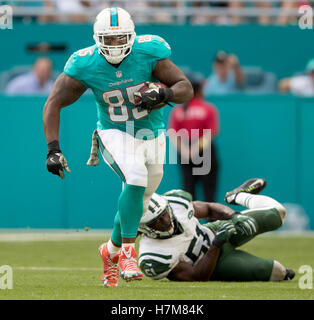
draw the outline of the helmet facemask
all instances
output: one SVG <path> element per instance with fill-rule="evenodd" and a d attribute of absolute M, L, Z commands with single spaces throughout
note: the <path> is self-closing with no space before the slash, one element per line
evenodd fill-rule
<path fill-rule="evenodd" d="M 120 32 L 117 34 L 100 33 L 94 34 L 94 39 L 99 49 L 99 51 L 106 59 L 109 63 L 113 64 L 117 64 L 121 62 L 131 51 L 132 46 L 134 42 L 135 36 L 135 32 Z M 107 40 L 114 38 L 115 36 L 117 40 L 115 45 L 109 44 L 111 42 Z M 120 40 L 125 39 L 125 42 Z"/>
<path fill-rule="evenodd" d="M 148 237 L 156 239 L 167 239 L 172 237 L 176 230 L 177 222 L 177 221 L 169 204 L 167 204 L 166 208 L 153 219 L 146 223 L 140 223 L 139 230 L 139 231 L 143 233 Z M 157 227 L 159 220 L 161 220 L 165 214 L 166 217 L 168 213 L 169 219 L 169 221 L 167 225 L 163 224 L 158 227 Z"/>

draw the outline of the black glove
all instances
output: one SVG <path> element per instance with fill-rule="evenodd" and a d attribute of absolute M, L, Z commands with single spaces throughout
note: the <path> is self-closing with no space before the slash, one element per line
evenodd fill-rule
<path fill-rule="evenodd" d="M 64 169 L 68 172 L 70 172 L 70 170 L 68 167 L 67 162 L 60 150 L 58 141 L 56 140 L 48 144 L 48 151 L 46 164 L 47 168 L 47 170 L 53 174 L 60 176 L 61 179 L 64 179 L 64 173 L 63 169 Z"/>
<path fill-rule="evenodd" d="M 235 233 L 236 235 L 236 230 L 234 225 L 232 221 L 229 220 L 229 221 L 222 222 L 218 229 L 216 231 L 215 237 L 213 240 L 212 245 L 217 246 L 215 247 L 221 248 Z"/>
<path fill-rule="evenodd" d="M 161 103 L 169 101 L 173 96 L 173 92 L 172 89 L 168 88 L 161 88 L 157 87 L 154 83 L 149 83 L 149 88 L 150 89 L 145 92 L 141 93 L 142 92 L 136 92 L 135 91 L 134 96 L 140 97 L 141 101 L 137 106 L 138 111 L 141 111 L 146 110 L 149 112 L 151 112 L 153 108 Z"/>

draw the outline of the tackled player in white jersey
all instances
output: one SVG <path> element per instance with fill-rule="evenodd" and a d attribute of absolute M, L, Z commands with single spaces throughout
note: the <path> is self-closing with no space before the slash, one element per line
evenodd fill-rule
<path fill-rule="evenodd" d="M 285 208 L 275 200 L 269 197 L 256 194 L 262 191 L 266 184 L 265 179 L 250 179 L 237 188 L 226 194 L 225 201 L 229 204 L 236 204 L 248 207 L 247 211 L 237 212 L 226 206 L 216 203 L 209 203 L 198 201 L 193 201 L 190 194 L 181 190 L 172 190 L 161 196 L 154 194 L 149 205 L 148 211 L 141 220 L 139 231 L 142 233 L 139 246 L 139 261 L 140 267 L 146 276 L 156 280 L 164 278 L 176 281 L 276 281 L 292 279 L 295 274 L 293 270 L 286 268 L 276 260 L 257 257 L 237 248 L 260 234 L 278 229 L 285 220 L 286 212 Z M 201 225 L 198 219 L 210 219 L 208 223 Z"/>

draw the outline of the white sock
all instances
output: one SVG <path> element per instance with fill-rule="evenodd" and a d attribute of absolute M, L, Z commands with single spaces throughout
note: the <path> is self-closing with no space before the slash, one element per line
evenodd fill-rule
<path fill-rule="evenodd" d="M 284 280 L 284 279 L 286 275 L 286 268 L 278 262 L 279 261 L 274 260 L 273 270 L 272 271 L 269 281 L 280 281 Z"/>
<path fill-rule="evenodd" d="M 277 201 L 267 196 L 262 195 L 258 195 L 242 192 L 240 192 L 236 197 L 235 202 L 240 205 L 244 206 L 250 209 L 262 208 L 269 207 L 274 207 L 281 206 Z"/>
<path fill-rule="evenodd" d="M 115 246 L 111 240 L 112 239 L 110 239 L 107 244 L 107 248 L 109 252 L 111 258 L 117 253 L 118 253 L 121 248 L 122 247 L 119 247 Z"/>
<path fill-rule="evenodd" d="M 275 208 L 279 213 L 281 217 L 283 223 L 284 223 L 286 215 L 286 210 L 279 202 L 268 196 L 251 194 L 243 192 L 241 192 L 235 197 L 235 202 L 240 205 L 244 206 L 250 209 Z"/>

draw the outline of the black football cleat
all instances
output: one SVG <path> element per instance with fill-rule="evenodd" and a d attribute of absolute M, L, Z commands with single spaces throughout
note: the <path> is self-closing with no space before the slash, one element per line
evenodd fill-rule
<path fill-rule="evenodd" d="M 295 277 L 295 273 L 294 270 L 290 269 L 286 269 L 286 275 L 284 279 L 285 280 L 291 280 Z"/>
<path fill-rule="evenodd" d="M 254 178 L 248 180 L 242 184 L 240 186 L 229 192 L 227 192 L 224 199 L 226 203 L 231 204 L 236 204 L 235 200 L 238 193 L 243 192 L 253 194 L 257 194 L 261 192 L 266 186 L 266 180 L 262 178 Z"/>

